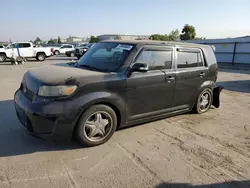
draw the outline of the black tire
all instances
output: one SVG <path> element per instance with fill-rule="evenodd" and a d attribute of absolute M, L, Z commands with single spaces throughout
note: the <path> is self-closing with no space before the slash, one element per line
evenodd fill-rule
<path fill-rule="evenodd" d="M 54 50 L 54 55 L 59 55 L 60 52 L 57 50 L 55 52 Z"/>
<path fill-rule="evenodd" d="M 38 53 L 36 57 L 37 60 L 40 61 L 44 61 L 46 59 L 46 55 L 43 53 Z"/>
<path fill-rule="evenodd" d="M 78 124 L 75 131 L 76 137 L 79 143 L 85 146 L 96 146 L 104 143 L 108 141 L 112 136 L 116 129 L 117 125 L 117 118 L 116 114 L 112 108 L 108 106 L 104 105 L 93 105 L 83 113 L 79 120 Z M 86 130 L 86 121 L 93 116 L 92 115 L 99 112 L 108 114 L 110 119 L 109 119 L 106 132 L 107 131 L 108 132 L 106 136 L 105 136 L 99 140 L 94 141 L 90 139 L 87 135 Z"/>
<path fill-rule="evenodd" d="M 211 89 L 209 88 L 204 89 L 201 93 L 200 93 L 194 106 L 194 107 L 193 111 L 198 114 L 201 114 L 207 112 L 210 108 L 212 104 L 213 100 L 213 93 Z M 202 108 L 201 110 L 201 104 L 202 96 L 205 96 L 203 95 L 208 95 L 208 103 L 203 110 Z"/>
<path fill-rule="evenodd" d="M 6 55 L 4 54 L 0 54 L 0 63 L 2 63 L 6 61 Z"/>
<path fill-rule="evenodd" d="M 76 56 L 75 55 L 72 51 L 69 56 L 72 57 Z"/>

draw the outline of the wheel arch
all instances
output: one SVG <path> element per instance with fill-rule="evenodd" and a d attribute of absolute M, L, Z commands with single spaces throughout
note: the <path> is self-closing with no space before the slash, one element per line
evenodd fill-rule
<path fill-rule="evenodd" d="M 114 94 L 113 95 L 109 95 L 109 97 L 98 98 L 91 100 L 88 102 L 82 105 L 82 107 L 80 111 L 77 116 L 76 120 L 74 123 L 74 128 L 73 133 L 75 133 L 76 128 L 81 117 L 87 109 L 94 105 L 104 105 L 108 106 L 113 109 L 116 114 L 117 118 L 117 128 L 120 128 L 121 126 L 125 121 L 125 115 L 124 117 L 125 111 L 125 102 L 118 96 Z"/>
<path fill-rule="evenodd" d="M 46 53 L 42 51 L 38 51 L 37 53 L 36 51 L 36 56 L 39 54 L 44 54 L 46 57 Z"/>
<path fill-rule="evenodd" d="M 214 86 L 215 88 L 215 82 L 211 81 L 204 81 L 200 86 L 197 91 L 197 93 L 196 91 L 192 98 L 192 103 L 191 108 L 192 110 L 194 106 L 198 97 L 203 90 L 206 89 L 211 89 L 212 93 L 213 91 Z"/>

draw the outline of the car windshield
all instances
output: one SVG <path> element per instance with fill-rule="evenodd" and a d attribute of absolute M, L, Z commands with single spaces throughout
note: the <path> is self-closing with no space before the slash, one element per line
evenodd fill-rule
<path fill-rule="evenodd" d="M 78 63 L 79 66 L 91 68 L 93 70 L 98 70 L 104 72 L 117 72 L 119 68 L 123 65 L 126 59 L 131 52 L 134 46 L 135 45 L 129 44 L 118 43 L 112 42 L 102 42 L 96 44 L 86 52 L 86 54 L 82 56 Z"/>

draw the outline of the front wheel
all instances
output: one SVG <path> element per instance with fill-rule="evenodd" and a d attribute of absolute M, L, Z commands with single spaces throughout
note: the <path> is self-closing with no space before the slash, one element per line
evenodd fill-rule
<path fill-rule="evenodd" d="M 92 105 L 88 110 L 84 112 L 79 121 L 76 130 L 76 137 L 80 144 L 88 146 L 96 146 L 104 143 L 108 141 L 112 136 L 116 129 L 117 125 L 117 118 L 116 114 L 113 109 L 108 106 L 104 105 Z"/>
<path fill-rule="evenodd" d="M 213 100 L 213 94 L 211 89 L 207 88 L 203 90 L 200 94 L 196 102 L 194 107 L 194 111 L 199 114 L 207 112 L 210 108 L 212 104 Z"/>

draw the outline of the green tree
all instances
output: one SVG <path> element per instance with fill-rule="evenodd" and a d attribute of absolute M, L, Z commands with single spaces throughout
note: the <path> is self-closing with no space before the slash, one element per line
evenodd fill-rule
<path fill-rule="evenodd" d="M 180 38 L 180 34 L 178 29 L 171 31 L 168 36 L 169 40 L 171 41 L 175 41 L 179 39 Z"/>
<path fill-rule="evenodd" d="M 55 44 L 55 42 L 51 37 L 50 40 L 49 39 L 48 44 Z"/>
<path fill-rule="evenodd" d="M 40 44 L 42 41 L 38 36 L 34 42 L 36 44 Z"/>
<path fill-rule="evenodd" d="M 62 43 L 60 37 L 61 36 L 58 36 L 57 43 L 60 44 Z"/>
<path fill-rule="evenodd" d="M 90 42 L 91 43 L 95 43 L 99 42 L 99 38 L 95 36 L 91 36 L 90 39 L 89 43 Z"/>
<path fill-rule="evenodd" d="M 174 41 L 178 39 L 179 39 L 179 31 L 177 30 L 173 30 L 175 31 L 172 31 L 168 34 L 163 35 L 159 34 L 154 34 L 150 36 L 151 41 L 152 40 L 167 41 Z"/>
<path fill-rule="evenodd" d="M 190 40 L 194 39 L 196 35 L 195 28 L 194 26 L 186 24 L 183 28 L 182 30 L 182 34 L 180 35 L 180 39 L 183 40 Z"/>

